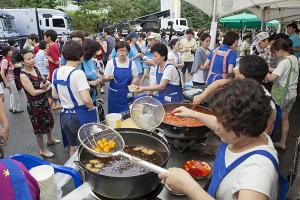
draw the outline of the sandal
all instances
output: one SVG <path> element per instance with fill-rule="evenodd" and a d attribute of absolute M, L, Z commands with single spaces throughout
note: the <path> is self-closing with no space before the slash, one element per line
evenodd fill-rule
<path fill-rule="evenodd" d="M 40 151 L 40 155 L 42 155 L 44 157 L 48 158 L 52 158 L 54 155 L 55 154 L 49 151 L 45 152 L 44 153 Z"/>
<path fill-rule="evenodd" d="M 61 141 L 57 139 L 53 139 L 51 142 L 47 142 L 47 145 L 51 146 L 49 145 L 55 145 L 61 143 Z"/>

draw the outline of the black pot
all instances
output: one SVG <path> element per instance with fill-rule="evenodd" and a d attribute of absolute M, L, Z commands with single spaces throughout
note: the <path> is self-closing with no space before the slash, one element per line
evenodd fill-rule
<path fill-rule="evenodd" d="M 210 130 L 208 127 L 204 126 L 191 127 L 181 126 L 175 126 L 175 125 L 163 122 L 162 123 L 160 126 L 161 128 L 166 129 L 172 132 L 173 133 L 186 133 L 184 134 L 196 133 L 205 137 Z M 165 110 L 166 113 L 170 113 L 171 112 L 175 109 L 181 106 L 187 107 L 187 108 L 191 109 L 195 109 L 201 112 L 208 114 L 212 114 L 210 110 L 208 108 L 201 106 L 195 106 L 191 104 L 185 103 L 172 103 L 168 104 L 164 104 L 163 106 Z"/>
<path fill-rule="evenodd" d="M 158 177 L 158 175 L 152 172 L 136 176 L 126 177 L 120 177 L 108 176 L 100 174 L 94 173 L 86 169 L 83 163 L 93 157 L 87 150 L 80 146 L 78 153 L 79 162 L 78 163 L 85 172 L 86 180 L 93 191 L 99 195 L 109 198 L 114 199 L 135 199 L 146 195 L 152 192 L 160 185 L 161 181 Z M 170 151 L 168 143 L 164 139 L 152 132 L 147 131 L 138 129 L 120 128 L 122 129 L 116 129 L 123 137 L 126 145 L 140 145 L 153 149 L 162 156 L 163 160 L 161 167 L 166 167 L 170 155 Z"/>

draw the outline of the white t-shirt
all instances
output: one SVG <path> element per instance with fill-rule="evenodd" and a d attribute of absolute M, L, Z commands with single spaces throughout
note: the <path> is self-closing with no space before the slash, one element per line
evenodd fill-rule
<path fill-rule="evenodd" d="M 176 85 L 180 85 L 180 78 L 178 72 L 178 71 L 175 66 L 171 65 L 170 65 L 164 69 L 162 79 L 169 80 L 169 84 Z"/>
<path fill-rule="evenodd" d="M 81 70 L 76 70 L 71 74 L 70 79 L 70 84 L 71 90 L 79 106 L 80 106 L 84 104 L 81 99 L 79 92 L 88 89 L 90 89 L 85 73 Z M 61 102 L 61 106 L 68 109 L 74 107 L 73 103 L 70 96 L 67 86 L 59 85 L 60 84 L 57 85 L 58 91 L 58 95 Z M 63 66 L 58 69 L 57 74 L 57 80 L 64 80 L 66 81 L 69 74 L 73 69 L 76 69 L 73 67 L 67 66 Z M 57 92 L 53 84 L 52 82 L 52 89 L 54 89 L 56 93 Z"/>
<path fill-rule="evenodd" d="M 259 155 L 253 155 L 247 159 L 242 163 L 235 168 L 225 177 L 221 183 L 217 192 L 217 200 L 228 200 L 237 199 L 236 194 L 239 191 L 244 189 L 251 190 L 259 192 L 268 196 L 270 200 L 276 200 L 277 195 L 278 181 L 278 174 L 271 160 L 265 156 Z M 225 163 L 227 167 L 236 160 L 243 155 L 252 151 L 257 150 L 265 150 L 271 153 L 277 160 L 277 153 L 269 136 L 264 134 L 268 140 L 268 144 L 259 146 L 256 147 L 241 153 L 234 153 L 230 151 L 227 146 L 225 154 Z"/>
<path fill-rule="evenodd" d="M 293 55 L 291 55 L 281 61 L 277 66 L 273 72 L 275 75 L 279 76 L 277 80 L 276 80 L 283 88 L 286 84 L 286 83 L 288 76 L 289 70 L 291 66 L 291 64 L 290 59 L 292 62 L 292 68 L 293 66 L 291 73 L 290 80 L 288 88 L 288 93 L 286 97 L 286 99 L 291 99 L 297 96 L 297 87 L 299 71 L 299 67 L 297 58 Z"/>
<path fill-rule="evenodd" d="M 168 57 L 168 63 L 170 63 L 174 65 L 177 65 L 183 63 L 181 56 L 179 52 L 175 53 L 171 50 L 170 52 L 169 50 Z"/>
<path fill-rule="evenodd" d="M 113 75 L 114 71 L 114 66 L 113 59 L 111 60 L 109 60 L 105 68 L 104 75 Z M 116 61 L 118 69 L 119 68 L 128 68 L 129 66 L 129 61 L 131 60 L 127 59 L 126 63 L 120 63 L 117 58 Z M 138 73 L 136 65 L 134 61 L 132 61 L 132 69 L 131 67 L 132 72 L 132 76 L 138 76 Z"/>

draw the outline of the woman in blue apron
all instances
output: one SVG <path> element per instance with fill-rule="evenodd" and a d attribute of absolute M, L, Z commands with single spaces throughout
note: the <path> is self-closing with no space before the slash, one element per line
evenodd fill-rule
<path fill-rule="evenodd" d="M 233 80 L 215 93 L 211 98 L 210 107 L 215 116 L 196 112 L 183 107 L 179 108 L 173 111 L 177 116 L 186 117 L 193 117 L 203 122 L 204 124 L 217 133 L 223 143 L 219 147 L 213 167 L 211 181 L 207 192 L 199 186 L 188 173 L 182 169 L 174 168 L 165 173 L 159 175 L 171 189 L 175 192 L 185 193 L 190 199 L 221 199 L 225 200 L 238 199 L 268 199 L 273 200 L 278 199 L 283 200 L 288 190 L 288 184 L 284 177 L 279 173 L 279 165 L 277 159 L 277 153 L 269 136 L 264 133 L 271 110 L 269 103 L 269 99 L 266 95 L 260 84 L 255 81 L 250 79 L 244 80 Z"/>
<path fill-rule="evenodd" d="M 158 44 L 154 44 L 151 48 L 151 52 L 153 53 L 153 59 L 156 64 L 157 64 L 156 71 L 156 85 L 152 85 L 144 87 L 138 87 L 137 92 L 154 91 L 158 91 L 158 97 L 159 101 L 163 104 L 168 103 L 174 103 L 181 102 L 182 100 L 182 91 L 181 78 L 179 70 L 174 66 L 172 64 L 168 64 L 167 62 L 168 56 L 168 51 L 167 46 L 161 43 L 156 43 Z M 177 82 L 177 84 L 175 83 L 173 82 Z M 172 83 L 170 82 L 173 81 Z"/>
<path fill-rule="evenodd" d="M 138 72 L 135 63 L 128 58 L 127 57 L 128 53 L 130 50 L 130 46 L 126 42 L 122 41 L 117 43 L 115 49 L 118 55 L 118 57 L 109 61 L 106 66 L 104 74 L 104 80 L 109 81 L 108 94 L 108 113 L 122 113 L 128 111 L 129 107 L 129 104 L 133 101 L 134 97 L 133 93 L 129 92 L 128 86 L 132 84 L 137 85 L 139 80 L 138 76 Z"/>
<path fill-rule="evenodd" d="M 83 55 L 83 50 L 82 46 L 78 43 L 73 41 L 68 41 L 64 46 L 62 52 L 64 57 L 67 61 L 66 65 L 61 67 L 54 72 L 53 81 L 54 88 L 52 88 L 52 93 L 54 98 L 59 98 L 61 102 L 63 108 L 60 115 L 60 119 L 64 144 L 65 146 L 70 145 L 70 156 L 77 150 L 78 143 L 77 134 L 80 127 L 86 123 L 97 122 L 97 112 L 95 107 L 93 103 L 89 92 L 90 88 L 87 80 L 85 75 L 83 71 L 76 69 L 81 64 Z"/>
<path fill-rule="evenodd" d="M 239 36 L 236 32 L 232 31 L 228 31 L 224 36 L 223 45 L 220 47 L 218 47 L 212 52 L 210 54 L 207 61 L 205 62 L 204 67 L 208 67 L 209 71 L 209 72 L 206 84 L 209 85 L 215 81 L 217 80 L 224 79 L 228 78 L 228 75 L 233 73 L 233 69 L 236 64 L 237 55 L 235 51 L 236 46 L 237 47 Z"/>

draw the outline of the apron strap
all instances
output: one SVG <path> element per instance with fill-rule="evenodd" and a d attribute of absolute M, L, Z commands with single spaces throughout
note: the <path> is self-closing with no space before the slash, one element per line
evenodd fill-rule
<path fill-rule="evenodd" d="M 224 75 L 227 74 L 227 58 L 232 49 L 228 49 L 225 53 L 223 57 L 223 73 Z"/>
<path fill-rule="evenodd" d="M 72 73 L 76 70 L 78 69 L 73 69 L 69 74 L 66 81 L 62 80 L 57 80 L 57 73 L 59 69 L 55 70 L 53 78 L 53 83 L 56 89 L 58 95 L 58 90 L 57 86 L 58 84 L 61 85 L 67 86 L 68 91 L 73 104 L 74 104 L 74 107 L 78 107 L 78 104 L 74 96 L 70 86 L 70 77 Z"/>
<path fill-rule="evenodd" d="M 228 167 L 226 169 L 227 174 L 244 161 L 253 155 L 261 155 L 267 157 L 273 164 L 279 176 L 279 180 L 280 186 L 278 199 L 280 200 L 284 200 L 286 195 L 288 191 L 289 186 L 287 181 L 284 177 L 280 172 L 278 163 L 274 156 L 272 154 L 265 150 L 257 150 L 248 153 L 242 156 L 236 160 Z"/>
<path fill-rule="evenodd" d="M 213 54 L 213 55 L 210 65 L 210 66 L 211 71 L 216 57 L 216 56 L 218 53 L 219 48 L 216 48 Z"/>
<path fill-rule="evenodd" d="M 5 165 L 5 166 L 7 169 L 8 170 L 10 179 L 13 187 L 14 195 L 15 198 L 13 199 L 20 200 L 32 200 L 32 198 L 30 190 L 27 182 L 25 176 L 19 166 L 10 159 L 4 159 L 0 161 Z"/>

